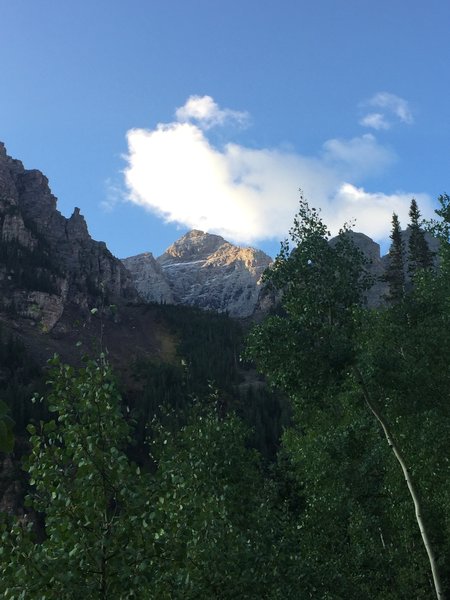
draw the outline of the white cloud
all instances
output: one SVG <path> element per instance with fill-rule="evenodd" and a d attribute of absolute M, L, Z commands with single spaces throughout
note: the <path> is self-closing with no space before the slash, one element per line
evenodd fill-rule
<path fill-rule="evenodd" d="M 370 100 L 369 104 L 375 107 L 384 108 L 396 115 L 402 122 L 409 124 L 413 123 L 413 116 L 410 108 L 408 102 L 404 99 L 391 93 L 385 92 L 379 92 Z"/>
<path fill-rule="evenodd" d="M 366 115 L 359 122 L 364 126 L 373 128 L 378 130 L 391 128 L 393 118 L 405 124 L 412 124 L 414 120 L 408 101 L 394 94 L 387 92 L 378 92 L 364 105 L 380 109 L 376 112 L 371 112 Z"/>
<path fill-rule="evenodd" d="M 158 125 L 153 129 L 133 129 L 127 132 L 128 145 L 127 166 L 124 173 L 129 200 L 160 216 L 165 221 L 220 234 L 231 241 L 242 243 L 254 243 L 264 239 L 283 239 L 288 232 L 298 205 L 298 188 L 301 187 L 311 204 L 322 209 L 324 220 L 333 232 L 337 232 L 344 222 L 356 218 L 356 229 L 376 238 L 386 237 L 389 232 L 392 212 L 396 211 L 405 223 L 410 200 L 414 196 L 418 199 L 424 217 L 431 213 L 431 200 L 425 195 L 406 193 L 384 194 L 367 192 L 360 186 L 364 178 L 381 172 L 396 160 L 393 153 L 378 143 L 374 135 L 368 134 L 348 140 L 338 139 L 327 140 L 319 156 L 305 156 L 291 150 L 266 148 L 256 149 L 232 143 L 219 148 L 214 146 L 198 123 L 192 123 L 194 117 L 203 124 L 214 122 L 213 116 L 227 111 L 218 108 L 216 102 L 203 99 L 200 103 L 189 104 L 191 99 L 177 113 L 179 121 Z"/>
<path fill-rule="evenodd" d="M 388 130 L 391 126 L 389 122 L 388 122 L 383 114 L 379 113 L 369 113 L 364 117 L 360 120 L 360 124 L 367 127 L 370 127 L 377 130 Z"/>
<path fill-rule="evenodd" d="M 390 225 L 393 211 L 397 214 L 404 229 L 409 221 L 408 211 L 412 197 L 416 198 L 423 214 L 430 215 L 433 211 L 430 197 L 426 194 L 414 194 L 398 192 L 392 194 L 376 193 L 370 193 L 349 183 L 343 183 L 335 196 L 334 201 L 340 206 L 340 214 L 344 221 L 350 221 L 356 217 L 357 229 L 379 240 L 387 237 L 387 232 Z"/>
<path fill-rule="evenodd" d="M 249 116 L 247 112 L 236 111 L 229 109 L 221 109 L 211 96 L 196 96 L 194 95 L 189 97 L 185 104 L 181 107 L 177 109 L 175 115 L 178 122 L 195 122 L 204 129 L 208 129 L 215 126 L 219 126 L 223 125 L 227 122 L 234 122 L 240 125 L 246 125 Z"/>
<path fill-rule="evenodd" d="M 116 206 L 118 204 L 124 200 L 124 195 L 123 186 L 109 178 L 105 182 L 105 188 L 106 196 L 100 203 L 101 208 L 107 213 L 112 212 Z"/>
<path fill-rule="evenodd" d="M 383 171 L 397 159 L 392 151 L 378 143 L 375 137 L 371 134 L 365 134 L 361 136 L 353 138 L 349 140 L 335 139 L 328 140 L 324 144 L 324 157 L 328 163 L 334 164 L 341 174 L 348 178 L 355 178 L 359 179 L 363 176 L 377 174 Z"/>

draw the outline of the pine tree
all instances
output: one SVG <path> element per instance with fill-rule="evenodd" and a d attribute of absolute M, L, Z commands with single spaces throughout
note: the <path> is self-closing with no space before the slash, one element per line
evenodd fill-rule
<path fill-rule="evenodd" d="M 392 243 L 389 252 L 389 262 L 385 278 L 389 286 L 389 292 L 387 296 L 387 300 L 395 305 L 403 299 L 405 291 L 404 255 L 404 242 L 402 238 L 399 219 L 397 214 L 393 213 L 392 222 L 392 229 L 390 237 Z"/>
<path fill-rule="evenodd" d="M 421 223 L 420 219 L 421 215 L 416 200 L 412 199 L 409 212 L 410 219 L 410 223 L 408 227 L 410 232 L 408 247 L 409 252 L 408 257 L 409 266 L 408 269 L 412 277 L 419 269 L 425 269 L 430 268 L 433 264 L 432 254 L 425 238 L 425 233 L 419 224 Z"/>

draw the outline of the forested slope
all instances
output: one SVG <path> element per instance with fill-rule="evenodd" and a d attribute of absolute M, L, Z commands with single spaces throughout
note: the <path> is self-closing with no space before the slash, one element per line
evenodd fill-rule
<path fill-rule="evenodd" d="M 427 226 L 441 240 L 439 261 L 430 254 L 417 205 L 412 202 L 407 246 L 398 234 L 399 223 L 394 216 L 385 305 L 372 309 L 364 305 L 366 291 L 372 283 L 366 260 L 345 231 L 332 246 L 319 213 L 302 200 L 292 231 L 293 248 L 286 243 L 265 279 L 282 300 L 276 311 L 251 330 L 244 350 L 241 326 L 225 317 L 176 307 L 148 307 L 165 352 L 142 358 L 134 356 L 125 370 L 113 372 L 102 344 L 97 360 L 87 359 L 77 369 L 55 359 L 46 377 L 51 383 L 40 405 L 47 415 L 28 426 L 30 450 L 26 464 L 30 487 L 26 510 L 42 517 L 46 529 L 36 528 L 36 519 L 4 516 L 0 572 L 5 598 L 179 598 L 356 599 L 447 598 L 450 586 L 450 386 L 448 364 L 450 349 L 450 198 L 443 195 L 437 221 Z M 268 399 L 268 391 L 246 366 L 250 359 L 280 392 Z"/>

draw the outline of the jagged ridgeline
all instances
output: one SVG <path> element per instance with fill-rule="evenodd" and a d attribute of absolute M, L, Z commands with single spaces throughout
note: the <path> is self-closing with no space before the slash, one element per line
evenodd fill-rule
<path fill-rule="evenodd" d="M 0 272 L 1 308 L 19 316 L 33 319 L 45 329 L 50 330 L 57 324 L 69 304 L 86 311 L 95 298 L 103 294 L 107 301 L 132 300 L 137 294 L 129 275 L 120 262 L 112 256 L 104 243 L 94 241 L 90 236 L 84 219 L 76 207 L 68 220 L 56 208 L 56 199 L 50 191 L 47 178 L 39 171 L 25 169 L 20 161 L 13 159 L 7 155 L 4 145 L 0 143 Z"/>

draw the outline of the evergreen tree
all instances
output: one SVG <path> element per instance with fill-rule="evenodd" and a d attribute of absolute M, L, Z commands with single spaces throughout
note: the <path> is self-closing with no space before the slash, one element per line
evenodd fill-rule
<path fill-rule="evenodd" d="M 409 252 L 408 257 L 409 265 L 408 269 L 412 277 L 419 269 L 426 269 L 432 267 L 433 263 L 433 257 L 425 237 L 425 233 L 421 226 L 421 215 L 416 200 L 412 199 L 409 212 L 410 222 L 408 227 L 410 233 L 408 247 Z"/>
<path fill-rule="evenodd" d="M 386 272 L 385 279 L 388 283 L 389 287 L 389 292 L 386 299 L 390 302 L 394 304 L 399 302 L 403 299 L 405 292 L 404 254 L 404 243 L 402 238 L 399 220 L 397 214 L 393 213 L 392 220 L 392 229 L 390 237 L 392 241 L 389 253 L 389 260 L 388 267 Z"/>

